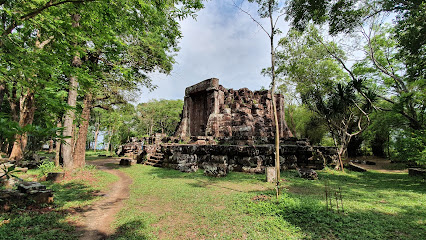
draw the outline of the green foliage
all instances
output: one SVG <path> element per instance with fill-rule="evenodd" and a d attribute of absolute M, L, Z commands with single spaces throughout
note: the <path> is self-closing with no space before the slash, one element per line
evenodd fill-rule
<path fill-rule="evenodd" d="M 139 120 L 138 131 L 140 133 L 146 133 L 150 135 L 154 133 L 164 133 L 168 135 L 173 135 L 179 123 L 180 119 L 180 115 L 182 111 L 183 107 L 183 100 L 166 100 L 162 99 L 160 100 L 152 100 L 146 103 L 142 103 L 137 106 L 137 112 Z"/>
<path fill-rule="evenodd" d="M 88 1 L 40 1 L 36 0 L 26 1 L 18 0 L 16 1 L 1 1 L 0 6 L 2 10 L 0 36 L 0 84 L 5 86 L 6 100 L 12 109 L 8 109 L 6 115 L 14 115 L 9 119 L 20 123 L 20 112 L 26 96 L 33 96 L 34 100 L 30 107 L 37 106 L 34 116 L 29 116 L 23 126 L 32 123 L 34 117 L 34 125 L 46 129 L 55 124 L 69 108 L 66 103 L 69 81 L 71 76 L 78 80 L 78 99 L 75 123 L 78 129 L 82 107 L 81 101 L 86 94 L 93 95 L 93 106 L 112 109 L 112 105 L 127 102 L 124 97 L 142 87 L 154 88 L 147 74 L 156 71 L 167 73 L 171 72 L 181 35 L 179 21 L 187 17 L 195 17 L 195 12 L 203 7 L 201 0 L 177 1 L 157 1 L 119 0 L 111 4 L 110 0 Z M 27 146 L 36 149 L 41 145 L 37 138 Z M 111 128 L 111 135 L 119 130 Z"/>
<path fill-rule="evenodd" d="M 45 160 L 39 165 L 38 169 L 40 170 L 40 176 L 47 176 L 48 173 L 53 172 L 61 172 L 64 170 L 59 166 L 55 166 L 55 163 L 49 160 Z"/>
<path fill-rule="evenodd" d="M 343 59 L 345 54 L 332 42 L 323 44 L 323 40 L 318 30 L 311 26 L 308 30 L 303 33 L 293 30 L 289 31 L 287 35 L 281 39 L 279 45 L 282 48 L 277 53 L 277 73 L 283 80 L 284 84 L 292 83 L 296 85 L 295 89 L 298 93 L 302 94 L 316 91 L 322 94 L 330 93 L 330 88 L 337 83 L 348 82 L 348 76 L 343 70 L 339 64 L 330 53 L 330 50 Z"/>
<path fill-rule="evenodd" d="M 325 126 L 319 122 L 314 121 L 309 123 L 319 126 L 326 127 L 333 134 L 331 135 L 340 146 L 339 153 L 345 154 L 348 145 L 352 137 L 360 133 L 365 129 L 369 122 L 368 115 L 372 112 L 373 108 L 372 104 L 376 101 L 376 93 L 370 89 L 366 88 L 366 81 L 361 78 L 355 78 L 351 72 L 349 73 L 341 65 L 345 58 L 345 53 L 333 42 L 326 42 L 322 37 L 316 28 L 311 25 L 305 32 L 291 31 L 279 41 L 282 48 L 277 55 L 278 74 L 282 77 L 284 85 L 291 83 L 295 85 L 295 90 L 300 97 L 304 105 L 310 110 L 316 113 L 318 117 L 323 119 Z M 317 142 L 321 141 L 322 136 L 316 139 Z"/>
<path fill-rule="evenodd" d="M 313 145 L 319 144 L 325 135 L 328 131 L 327 127 L 323 120 L 314 112 L 310 111 L 305 105 L 294 105 L 286 104 L 286 120 L 289 127 L 294 135 L 299 138 L 308 138 Z"/>
<path fill-rule="evenodd" d="M 10 144 L 12 144 L 13 143 L 15 134 L 18 134 L 23 132 L 21 128 L 17 122 L 11 120 L 10 117 L 2 113 L 0 113 L 0 135 L 3 140 L 4 138 L 4 141 Z"/>
<path fill-rule="evenodd" d="M 8 167 L 4 164 L 1 165 L 1 170 L 3 171 L 3 175 L 0 176 L 0 179 L 4 177 L 7 179 L 15 178 L 20 179 L 16 174 L 22 171 L 15 168 L 17 167 L 14 165 Z"/>
<path fill-rule="evenodd" d="M 398 161 L 407 162 L 414 162 L 421 166 L 426 166 L 426 131 L 414 131 L 413 132 L 405 131 L 398 133 L 395 138 L 393 146 L 395 151 L 392 157 Z"/>
<path fill-rule="evenodd" d="M 300 30 L 308 30 L 311 22 L 318 24 L 328 24 L 328 29 L 331 34 L 350 33 L 343 36 L 350 39 L 360 31 L 367 44 L 365 48 L 366 56 L 365 61 L 361 61 L 355 64 L 353 71 L 358 77 L 373 83 L 369 88 L 382 90 L 380 97 L 393 104 L 390 109 L 404 117 L 412 130 L 423 130 L 425 126 L 425 85 L 426 74 L 425 70 L 426 62 L 425 40 L 426 30 L 424 24 L 426 17 L 426 3 L 421 0 L 408 1 L 398 0 L 384 0 L 366 1 L 350 0 L 328 1 L 292 0 L 287 12 L 293 26 Z M 394 19 L 391 28 L 379 22 L 381 18 L 390 16 Z M 369 66 L 359 72 L 359 64 Z"/>

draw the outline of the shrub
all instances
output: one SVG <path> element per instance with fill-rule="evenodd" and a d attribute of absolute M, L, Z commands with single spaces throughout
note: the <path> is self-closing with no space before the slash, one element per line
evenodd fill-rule
<path fill-rule="evenodd" d="M 42 163 L 38 168 L 40 171 L 40 176 L 48 176 L 46 175 L 50 172 L 60 172 L 64 170 L 60 167 L 55 166 L 54 162 L 47 160 L 46 160 L 42 162 Z"/>
<path fill-rule="evenodd" d="M 394 147 L 395 150 L 393 158 L 399 161 L 403 161 L 414 162 L 420 165 L 426 165 L 426 131 L 422 130 L 420 131 L 412 131 L 414 132 L 405 131 L 400 134 L 395 138 Z"/>

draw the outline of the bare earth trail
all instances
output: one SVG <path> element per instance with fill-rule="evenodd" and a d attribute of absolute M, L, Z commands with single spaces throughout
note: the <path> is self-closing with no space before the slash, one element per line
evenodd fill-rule
<path fill-rule="evenodd" d="M 119 160 L 110 158 L 108 159 L 104 159 L 91 161 L 90 164 L 97 166 L 97 169 L 110 173 L 119 177 L 119 180 L 111 186 L 109 191 L 101 198 L 101 200 L 91 205 L 89 210 L 83 214 L 83 220 L 84 224 L 81 228 L 83 233 L 80 239 L 83 240 L 91 240 L 104 239 L 108 236 L 114 233 L 114 229 L 110 226 L 115 219 L 115 216 L 123 206 L 125 200 L 129 198 L 130 190 L 130 186 L 132 183 L 132 179 L 128 176 L 119 170 L 111 168 L 105 165 L 109 163 L 117 164 Z"/>

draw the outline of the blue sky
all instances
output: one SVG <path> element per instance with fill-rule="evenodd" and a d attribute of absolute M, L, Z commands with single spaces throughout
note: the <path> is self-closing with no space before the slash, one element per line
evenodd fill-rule
<path fill-rule="evenodd" d="M 177 54 L 174 69 L 170 75 L 158 74 L 151 74 L 151 78 L 158 88 L 152 92 L 145 89 L 135 102 L 145 102 L 151 99 L 183 99 L 185 88 L 206 79 L 214 77 L 219 78 L 220 84 L 227 88 L 239 89 L 245 87 L 254 90 L 269 86 L 270 80 L 260 74 L 262 68 L 270 66 L 270 57 L 269 40 L 267 36 L 246 14 L 241 12 L 233 5 L 233 0 L 211 0 L 205 3 L 205 8 L 198 12 L 196 20 L 189 18 L 181 22 L 182 38 L 179 45 L 181 49 Z M 250 12 L 252 16 L 257 16 L 256 5 L 245 1 L 242 5 L 243 9 Z M 288 24 L 282 18 L 279 25 L 284 34 L 288 29 Z M 260 20 L 265 27 L 269 27 L 267 20 Z"/>

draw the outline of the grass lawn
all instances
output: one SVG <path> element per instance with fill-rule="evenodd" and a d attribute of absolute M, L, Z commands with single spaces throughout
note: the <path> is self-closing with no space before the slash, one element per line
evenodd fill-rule
<path fill-rule="evenodd" d="M 13 240 L 23 239 L 40 240 L 52 239 L 56 240 L 61 239 L 67 239 L 74 240 L 78 238 L 74 225 L 80 219 L 76 218 L 75 212 L 82 210 L 90 204 L 99 199 L 96 193 L 106 190 L 110 184 L 119 179 L 114 175 L 107 173 L 89 167 L 75 173 L 67 180 L 57 183 L 43 182 L 48 188 L 54 190 L 54 204 L 35 209 L 30 208 L 22 209 L 14 209 L 12 212 L 0 214 L 0 239 L 4 240 L 8 239 Z M 22 174 L 21 177 L 29 181 L 34 180 L 40 172 L 40 170 L 29 170 L 27 174 Z"/>
<path fill-rule="evenodd" d="M 426 239 L 426 185 L 423 179 L 410 177 L 405 173 L 381 173 L 372 171 L 364 173 L 349 172 L 343 173 L 330 170 L 319 171 L 320 180 L 312 181 L 298 178 L 294 171 L 282 172 L 284 192 L 279 199 L 275 198 L 272 184 L 264 183 L 264 175 L 255 175 L 240 173 L 232 173 L 224 178 L 214 178 L 203 176 L 202 171 L 195 173 L 183 173 L 173 170 L 138 165 L 121 169 L 134 179 L 130 199 L 126 201 L 125 206 L 119 214 L 115 223 L 118 230 L 110 239 L 284 239 Z M 341 187 L 345 213 L 330 212 L 325 209 L 325 198 L 324 187 L 325 181 L 332 188 L 337 189 Z"/>

